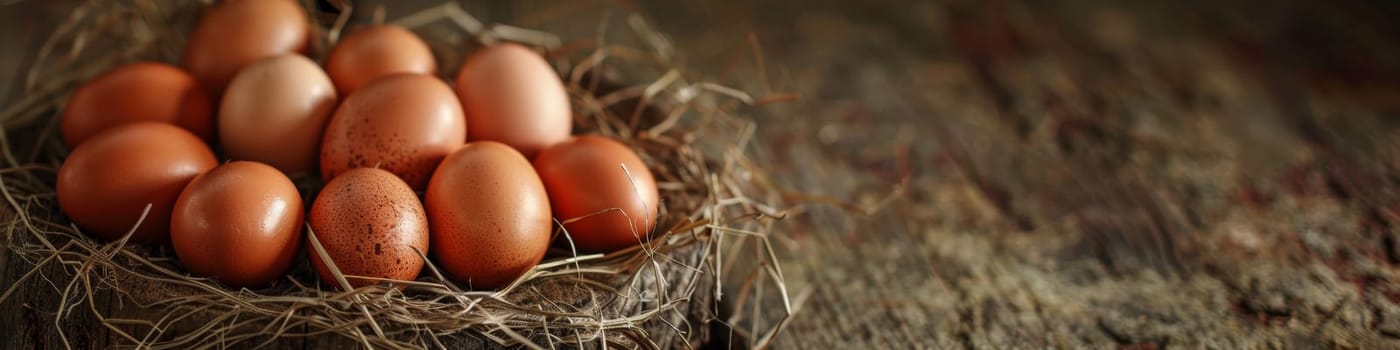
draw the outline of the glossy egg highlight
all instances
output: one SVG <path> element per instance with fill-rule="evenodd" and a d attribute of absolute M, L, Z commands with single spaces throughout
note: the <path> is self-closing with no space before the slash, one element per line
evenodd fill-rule
<path fill-rule="evenodd" d="M 310 25 L 306 14 L 296 0 L 237 0 L 220 2 L 206 10 L 188 39 L 183 58 L 183 66 L 199 79 L 205 90 L 217 99 L 221 97 L 225 87 L 238 71 L 250 64 L 264 58 L 303 51 L 308 46 Z"/>
<path fill-rule="evenodd" d="M 637 154 L 626 146 L 614 140 L 600 136 L 578 136 L 545 149 L 532 161 L 547 190 L 554 216 L 563 223 L 573 242 L 580 250 L 590 252 L 610 252 L 637 245 L 649 239 L 656 222 L 659 202 L 659 194 L 653 175 Z"/>
<path fill-rule="evenodd" d="M 432 75 L 437 71 L 436 61 L 429 46 L 414 33 L 400 26 L 388 25 L 375 25 L 356 29 L 347 36 L 341 38 L 327 59 L 326 68 L 340 93 L 347 94 L 358 89 L 373 80 L 397 73 L 406 73 Z"/>
<path fill-rule="evenodd" d="M 492 289 L 507 285 L 539 263 L 548 248 L 553 226 L 548 198 L 544 186 L 528 160 L 516 150 L 498 142 L 482 141 L 469 143 L 446 158 L 434 173 L 425 196 L 425 202 L 431 227 L 431 243 L 435 260 L 441 268 L 457 281 L 473 289 Z"/>
<path fill-rule="evenodd" d="M 510 145 L 528 157 L 533 157 L 538 151 L 568 138 L 572 129 L 572 112 L 566 91 L 558 75 L 538 53 L 518 44 L 505 43 L 490 46 L 472 54 L 460 69 L 455 83 L 458 95 L 463 105 L 469 127 L 468 141 L 496 141 Z"/>
<path fill-rule="evenodd" d="M 134 242 L 155 243 L 168 241 L 173 206 L 183 189 L 193 178 L 217 165 L 215 155 L 198 137 L 181 128 L 166 123 L 138 122 L 116 127 L 93 136 L 74 149 L 59 169 L 56 187 L 59 204 L 65 214 L 86 232 L 102 240 L 115 241 L 136 225 L 147 205 L 152 208 L 131 237 Z"/>
<path fill-rule="evenodd" d="M 213 131 L 212 103 L 210 97 L 193 76 L 178 68 L 167 64 L 151 62 L 138 62 L 117 67 L 88 80 L 70 96 L 60 118 L 60 130 L 66 144 L 75 147 L 93 135 L 116 126 L 141 121 L 162 122 L 180 126 L 206 141 L 212 139 Z"/>
<path fill-rule="evenodd" d="M 222 100 L 218 121 L 220 141 L 227 155 L 236 160 L 250 160 L 266 163 L 290 175 L 313 173 L 317 169 L 322 134 L 337 101 L 336 91 L 329 78 L 316 63 L 303 56 L 288 54 L 261 60 L 241 70 L 230 84 Z"/>
<path fill-rule="evenodd" d="M 291 265 L 301 242 L 304 209 L 299 192 L 290 179 L 277 169 L 263 163 L 236 161 L 221 165 L 197 177 L 187 185 L 175 203 L 171 219 L 171 242 L 181 264 L 194 274 L 213 277 L 230 286 L 253 287 L 265 285 L 284 275 Z"/>

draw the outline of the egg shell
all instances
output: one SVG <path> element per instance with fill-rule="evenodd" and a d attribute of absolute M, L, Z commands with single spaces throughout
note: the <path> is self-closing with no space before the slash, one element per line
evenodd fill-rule
<path fill-rule="evenodd" d="M 558 75 L 538 53 L 518 44 L 505 43 L 487 47 L 471 55 L 461 68 L 455 83 L 458 95 L 463 104 L 469 127 L 468 141 L 497 141 L 512 146 L 528 157 L 533 157 L 538 151 L 568 138 L 572 128 L 572 112 L 566 91 Z"/>
<path fill-rule="evenodd" d="M 252 287 L 265 285 L 284 275 L 291 265 L 301 242 L 304 210 L 299 192 L 291 180 L 275 168 L 260 162 L 236 161 L 221 165 L 197 177 L 186 186 L 175 203 L 171 219 L 171 242 L 181 264 L 192 273 L 213 277 L 229 286 Z"/>
<path fill-rule="evenodd" d="M 656 223 L 659 201 L 659 194 L 653 175 L 636 153 L 626 146 L 609 138 L 598 136 L 578 136 L 544 150 L 534 159 L 533 164 L 547 190 L 554 216 L 563 223 L 574 244 L 583 252 L 609 252 L 637 245 L 648 239 Z"/>
<path fill-rule="evenodd" d="M 328 180 L 347 170 L 362 167 L 373 167 L 386 170 L 399 176 L 415 190 L 420 191 L 424 189 L 435 168 L 444 157 L 464 144 L 467 127 L 458 101 L 448 85 L 432 76 L 412 74 L 398 74 L 376 80 L 346 97 L 334 114 L 326 129 L 321 150 L 321 175 Z"/>
<path fill-rule="evenodd" d="M 314 172 L 318 167 L 321 139 L 325 126 L 336 106 L 337 94 L 328 76 L 316 63 L 305 57 L 293 53 L 264 59 L 245 67 L 231 82 L 222 100 L 218 123 L 221 143 L 226 154 L 234 159 L 264 162 L 291 175 L 297 175 Z"/>
<path fill-rule="evenodd" d="M 397 73 L 407 73 L 431 75 L 436 72 L 437 66 L 433 53 L 427 44 L 414 33 L 400 26 L 388 25 L 376 25 L 356 29 L 349 35 L 341 38 L 327 59 L 326 68 L 340 93 L 346 94 L 358 89 L 373 80 Z"/>
<path fill-rule="evenodd" d="M 263 58 L 302 51 L 307 47 L 310 28 L 308 19 L 303 9 L 294 0 L 239 0 L 225 1 L 208 8 L 189 37 L 184 51 L 183 64 L 216 99 L 221 97 L 225 87 L 240 69 Z"/>
<path fill-rule="evenodd" d="M 359 168 L 345 172 L 328 183 L 319 193 L 312 206 L 309 219 L 313 232 L 329 257 L 353 287 L 376 284 L 376 281 L 351 277 L 360 276 L 399 280 L 414 280 L 425 263 L 414 249 L 429 254 L 429 226 L 423 206 L 411 188 L 396 176 L 386 171 L 372 168 Z M 308 246 L 311 262 L 323 282 L 333 286 L 341 286 L 315 249 Z"/>
<path fill-rule="evenodd" d="M 430 222 L 433 255 L 439 266 L 454 279 L 474 289 L 492 289 L 507 285 L 539 263 L 548 249 L 553 224 L 547 195 L 541 181 L 528 160 L 516 150 L 498 142 L 483 141 L 469 143 L 446 158 L 434 173 L 425 196 L 425 204 Z"/>
<path fill-rule="evenodd" d="M 60 129 L 66 145 L 75 147 L 91 136 L 115 126 L 141 121 L 162 122 L 177 125 L 193 133 L 205 141 L 210 141 L 213 135 L 212 101 L 193 76 L 178 68 L 167 64 L 151 62 L 137 62 L 116 67 L 87 81 L 70 95 L 60 119 Z"/>
<path fill-rule="evenodd" d="M 155 243 L 168 241 L 172 207 L 183 189 L 194 177 L 216 166 L 218 162 L 211 150 L 196 136 L 181 128 L 166 123 L 138 122 L 115 127 L 91 137 L 76 148 L 61 165 L 56 183 L 57 198 L 64 213 L 86 232 L 100 239 L 111 241 L 121 238 L 138 222 L 146 205 L 150 204 L 152 208 L 131 237 L 134 242 Z"/>

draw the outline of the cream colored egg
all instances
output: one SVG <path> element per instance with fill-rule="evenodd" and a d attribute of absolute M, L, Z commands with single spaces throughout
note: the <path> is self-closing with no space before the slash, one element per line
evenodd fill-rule
<path fill-rule="evenodd" d="M 224 150 L 233 160 L 249 160 L 267 163 L 290 175 L 306 174 L 317 169 L 322 134 L 337 101 L 336 89 L 329 77 L 316 63 L 301 55 L 289 54 L 261 60 L 240 71 L 231 82 L 222 100 L 218 117 L 218 133 Z"/>

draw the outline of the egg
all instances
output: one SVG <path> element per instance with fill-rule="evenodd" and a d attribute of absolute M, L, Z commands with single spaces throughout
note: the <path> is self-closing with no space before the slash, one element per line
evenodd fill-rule
<path fill-rule="evenodd" d="M 62 211 L 84 231 L 97 238 L 109 241 L 117 240 L 135 227 L 131 240 L 137 242 L 154 243 L 168 241 L 173 206 L 184 187 L 196 176 L 216 166 L 217 161 L 213 153 L 198 137 L 183 129 L 166 123 L 137 122 L 114 127 L 91 137 L 74 149 L 60 167 L 56 183 L 57 198 Z M 139 227 L 135 226 L 149 203 L 152 207 Z"/>
<path fill-rule="evenodd" d="M 598 136 L 578 136 L 541 151 L 532 162 L 547 190 L 554 216 L 563 223 L 573 242 L 580 250 L 590 252 L 610 252 L 636 245 L 648 239 L 655 226 L 659 203 L 659 194 L 653 175 L 636 153 L 626 146 L 609 138 Z"/>
<path fill-rule="evenodd" d="M 412 189 L 400 179 L 387 171 L 371 168 L 359 168 L 347 171 L 327 183 L 314 200 L 309 216 L 309 225 L 330 259 L 353 287 L 377 284 L 381 281 L 348 277 L 352 275 L 393 280 L 414 280 L 425 263 L 415 250 L 429 254 L 429 226 L 423 206 Z M 318 252 L 309 246 L 311 263 L 323 282 L 335 286 L 340 286 Z"/>
<path fill-rule="evenodd" d="M 503 144 L 490 141 L 471 142 L 446 158 L 434 173 L 425 195 L 425 202 L 431 229 L 430 239 L 434 257 L 440 267 L 453 278 L 475 289 L 492 289 L 507 285 L 539 263 L 547 250 L 553 226 L 548 198 L 544 186 L 528 160 L 517 151 Z"/>
<path fill-rule="evenodd" d="M 170 223 L 171 242 L 181 264 L 194 274 L 211 276 L 228 285 L 242 287 L 264 286 L 285 274 L 291 265 L 301 242 L 304 210 L 299 192 L 291 180 L 275 168 L 260 162 L 236 161 L 221 165 L 193 179 L 182 191 L 174 205 Z"/>
<path fill-rule="evenodd" d="M 235 159 L 263 162 L 291 175 L 311 173 L 317 169 L 322 134 L 337 101 L 336 91 L 329 78 L 316 63 L 305 57 L 293 53 L 264 59 L 245 67 L 231 82 L 221 102 L 218 123 L 218 129 L 221 143 L 228 156 Z"/>
<path fill-rule="evenodd" d="M 209 96 L 201 87 L 193 76 L 178 68 L 167 64 L 151 62 L 139 62 L 120 66 L 103 73 L 89 80 L 71 94 L 60 118 L 60 130 L 65 143 L 71 147 L 76 147 L 91 136 L 115 126 L 140 121 L 164 122 L 182 127 L 206 141 L 210 140 L 213 134 L 212 104 Z"/>
<path fill-rule="evenodd" d="M 263 58 L 302 51 L 308 46 L 310 27 L 308 18 L 298 3 L 292 0 L 238 0 L 234 1 L 224 1 L 207 9 L 189 37 L 183 55 L 183 65 L 198 78 L 205 89 L 217 99 L 221 97 L 225 87 L 238 71 L 250 64 Z"/>
<path fill-rule="evenodd" d="M 461 67 L 455 83 L 458 95 L 463 105 L 469 127 L 468 139 L 474 141 L 498 141 L 514 147 L 528 157 L 533 157 L 539 150 L 569 138 L 572 127 L 572 112 L 565 89 L 558 75 L 539 54 L 521 45 L 505 43 L 487 47 L 471 55 Z"/>
<path fill-rule="evenodd" d="M 433 53 L 427 44 L 412 32 L 400 26 L 388 25 L 376 25 L 361 28 L 340 40 L 330 54 L 326 63 L 327 69 L 338 91 L 344 94 L 354 91 L 373 80 L 396 73 L 434 74 L 437 68 Z"/>
<path fill-rule="evenodd" d="M 373 167 L 386 170 L 399 176 L 416 191 L 424 190 L 434 169 L 444 157 L 464 144 L 467 129 L 460 105 L 449 86 L 431 75 L 398 74 L 374 81 L 346 97 L 334 114 L 326 129 L 321 150 L 321 174 L 324 179 L 329 180 L 348 170 L 360 167 Z"/>

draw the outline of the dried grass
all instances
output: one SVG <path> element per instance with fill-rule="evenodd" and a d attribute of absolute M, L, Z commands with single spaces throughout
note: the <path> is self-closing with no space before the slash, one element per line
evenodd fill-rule
<path fill-rule="evenodd" d="M 537 348 L 580 346 L 661 348 L 693 346 L 715 313 L 715 299 L 737 300 L 737 310 L 752 309 L 717 322 L 728 322 L 754 346 L 764 347 L 789 319 L 793 309 L 768 233 L 785 212 L 769 205 L 778 199 L 760 168 L 744 152 L 754 136 L 753 122 L 737 115 L 737 110 L 796 97 L 779 94 L 756 98 L 737 90 L 690 78 L 685 70 L 671 65 L 672 46 L 636 16 L 627 17 L 628 25 L 643 44 L 641 48 L 607 44 L 604 26 L 594 40 L 566 44 L 548 33 L 478 21 L 452 2 L 395 21 L 422 33 L 445 62 L 459 62 L 465 46 L 504 40 L 523 42 L 541 49 L 562 71 L 580 123 L 593 132 L 620 139 L 640 153 L 657 178 L 663 200 L 656 237 L 645 245 L 610 254 L 578 255 L 566 248 L 552 250 L 548 259 L 512 285 L 498 291 L 468 291 L 446 280 L 430 262 L 423 277 L 401 290 L 376 286 L 341 291 L 319 284 L 304 263 L 270 288 L 233 290 L 212 280 L 186 275 L 168 248 L 97 242 L 66 220 L 57 206 L 53 185 L 58 167 L 67 151 L 55 135 L 57 112 L 74 86 L 110 67 L 135 60 L 175 61 L 183 41 L 179 28 L 188 27 L 204 4 L 136 1 L 89 1 L 75 10 L 38 52 L 17 102 L 0 110 L 0 144 L 4 144 L 0 191 L 5 201 L 6 246 L 30 268 L 0 295 L 1 302 L 23 288 L 53 289 L 60 301 L 53 320 L 56 330 L 75 313 L 90 313 L 124 346 L 157 349 L 227 346 L 234 344 L 263 345 L 290 338 L 337 335 L 368 347 L 405 348 L 454 346 L 465 341 Z M 320 54 L 339 35 L 348 17 L 317 19 L 335 24 L 319 30 L 312 54 Z M 762 315 L 764 286 L 777 289 L 785 315 Z M 723 295 L 726 281 L 741 281 L 737 296 Z M 645 81 L 630 87 L 609 86 L 608 81 Z M 115 310 L 145 310 L 128 316 L 104 308 L 110 302 Z M 309 229 L 312 243 L 307 249 L 320 249 Z M 676 339 L 657 336 L 670 331 Z"/>

